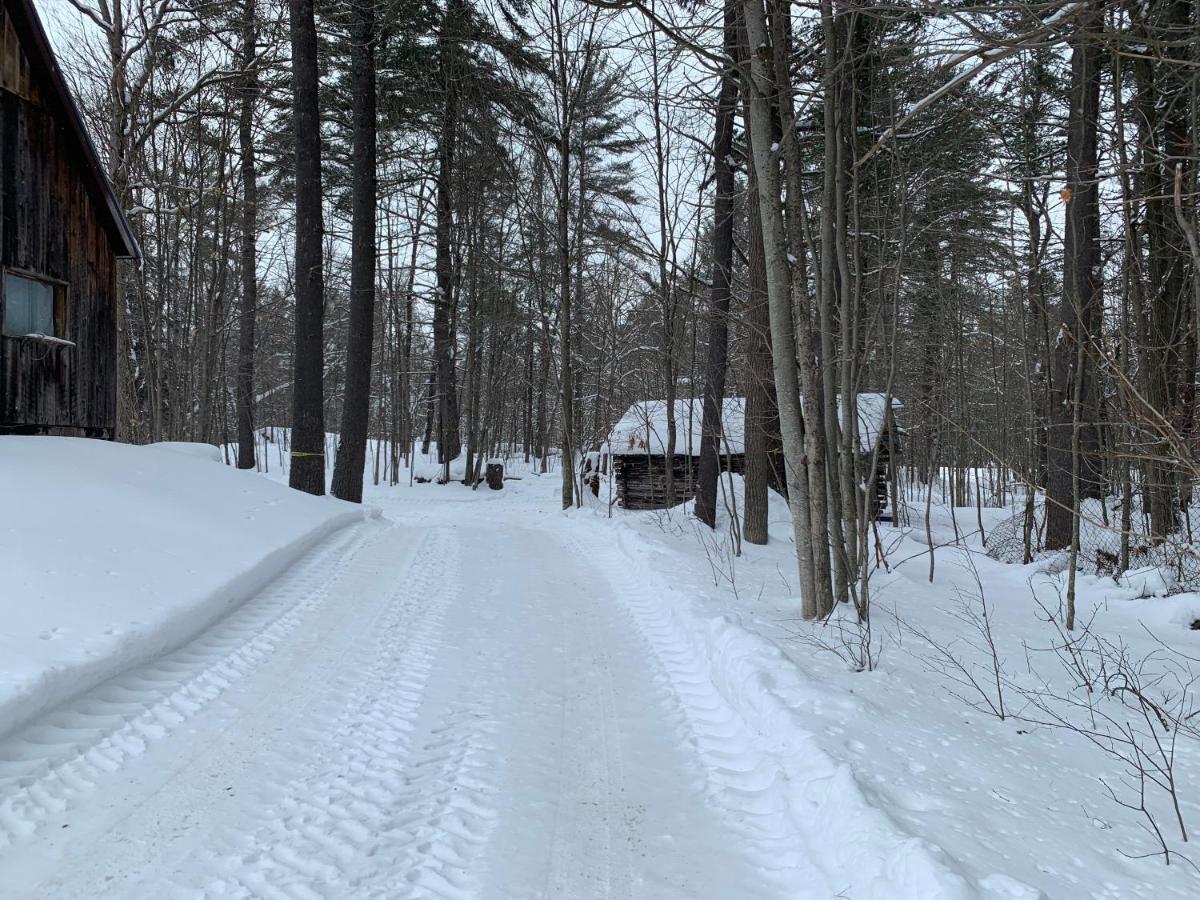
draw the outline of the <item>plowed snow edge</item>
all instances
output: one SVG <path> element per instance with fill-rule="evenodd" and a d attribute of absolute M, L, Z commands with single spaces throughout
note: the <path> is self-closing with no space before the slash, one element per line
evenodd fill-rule
<path fill-rule="evenodd" d="M 234 574 L 217 588 L 200 595 L 184 610 L 156 626 L 129 632 L 111 653 L 45 670 L 38 681 L 0 703 L 0 740 L 9 737 L 39 717 L 86 694 L 100 684 L 176 651 L 219 622 L 284 574 L 302 557 L 322 542 L 344 528 L 379 516 L 379 509 L 366 508 L 338 512 L 303 534 L 277 547 L 249 566 Z"/>
<path fill-rule="evenodd" d="M 692 731 L 695 746 L 709 773 L 710 799 L 732 819 L 770 865 L 780 885 L 796 891 L 819 891 L 814 875 L 834 894 L 876 900 L 915 897 L 931 900 L 970 900 L 993 893 L 967 879 L 940 847 L 910 834 L 868 800 L 849 765 L 828 755 L 805 726 L 802 711 L 784 698 L 812 694 L 802 675 L 778 648 L 728 618 L 699 616 L 690 598 L 662 575 L 644 538 L 626 525 L 570 517 L 570 532 L 576 550 L 598 564 L 657 659 L 658 665 Z"/>

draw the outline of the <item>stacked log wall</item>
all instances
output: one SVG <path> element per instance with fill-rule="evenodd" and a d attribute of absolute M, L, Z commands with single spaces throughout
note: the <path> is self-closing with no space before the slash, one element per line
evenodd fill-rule
<path fill-rule="evenodd" d="M 618 502 L 621 507 L 632 510 L 649 510 L 668 508 L 666 488 L 666 457 L 662 455 L 615 455 L 613 459 Z M 699 463 L 696 458 L 678 454 L 673 458 L 674 502 L 678 504 L 692 500 L 695 495 L 695 486 Z M 722 456 L 722 470 L 742 474 L 745 470 L 744 454 Z"/>

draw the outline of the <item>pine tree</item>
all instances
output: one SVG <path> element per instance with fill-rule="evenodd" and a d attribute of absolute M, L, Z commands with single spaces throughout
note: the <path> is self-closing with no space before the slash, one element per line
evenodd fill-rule
<path fill-rule="evenodd" d="M 295 154 L 295 204 L 296 210 L 295 269 L 296 290 L 292 398 L 292 417 L 290 487 L 316 495 L 325 494 L 324 366 L 324 331 L 323 224 L 321 176 L 321 119 L 318 100 L 317 38 L 312 0 L 289 0 L 292 55 L 293 119 Z"/>

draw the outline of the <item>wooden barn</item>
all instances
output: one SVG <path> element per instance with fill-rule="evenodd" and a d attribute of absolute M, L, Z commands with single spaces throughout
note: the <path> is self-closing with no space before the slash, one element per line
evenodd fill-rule
<path fill-rule="evenodd" d="M 116 423 L 117 387 L 117 283 L 119 260 L 140 258 L 137 243 L 55 58 L 31 0 L 3 0 L 3 41 L 0 65 L 0 355 L 0 434 L 60 434 L 112 438 Z"/>
<path fill-rule="evenodd" d="M 666 509 L 667 421 L 665 400 L 635 402 L 613 428 L 602 451 L 611 455 L 617 503 L 626 510 Z M 892 469 L 892 450 L 899 452 L 899 443 L 903 433 L 896 423 L 895 414 L 903 404 L 893 397 L 891 415 L 885 415 L 885 395 L 878 393 L 858 394 L 859 452 L 867 458 L 879 445 L 878 464 L 871 484 L 873 516 L 886 518 Z M 702 399 L 684 399 L 675 401 L 674 411 L 677 435 L 675 453 L 670 462 L 674 478 L 675 503 L 681 503 L 694 498 L 701 439 Z M 722 470 L 742 474 L 745 470 L 745 399 L 727 398 L 722 401 L 723 434 L 721 440 Z M 787 489 L 780 474 L 772 479 L 772 487 L 782 494 Z"/>

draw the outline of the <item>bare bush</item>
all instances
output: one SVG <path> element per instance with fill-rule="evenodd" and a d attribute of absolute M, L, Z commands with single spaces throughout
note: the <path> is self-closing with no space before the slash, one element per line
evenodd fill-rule
<path fill-rule="evenodd" d="M 918 638 L 926 649 L 921 658 L 925 668 L 950 682 L 952 696 L 974 709 L 1004 721 L 1009 715 L 1005 702 L 1006 673 L 992 624 L 992 609 L 970 551 L 964 551 L 964 566 L 973 576 L 973 584 L 970 589 L 955 588 L 956 608 L 949 615 L 966 626 L 968 636 L 956 636 L 948 642 L 941 642 L 924 629 L 897 617 L 899 627 Z M 975 656 L 983 657 L 984 663 L 976 661 Z"/>
<path fill-rule="evenodd" d="M 1161 823 L 1162 813 L 1147 792 L 1155 792 L 1168 807 L 1183 843 L 1189 840 L 1181 803 L 1177 748 L 1180 738 L 1198 739 L 1197 718 L 1200 713 L 1194 690 L 1197 678 L 1192 659 L 1156 640 L 1157 648 L 1146 654 L 1135 654 L 1123 638 L 1111 638 L 1097 633 L 1091 620 L 1073 634 L 1066 631 L 1057 612 L 1039 603 L 1055 634 L 1048 647 L 1027 647 L 1029 681 L 1021 684 L 1010 683 L 1025 705 L 1017 717 L 1024 722 L 1074 733 L 1121 765 L 1119 784 L 1099 779 L 1110 798 L 1120 806 L 1137 814 L 1156 849 L 1136 857 L 1161 856 L 1167 865 L 1177 858 L 1192 862 L 1170 847 Z M 1032 660 L 1047 655 L 1054 658 L 1071 683 L 1065 689 L 1040 675 Z"/>

